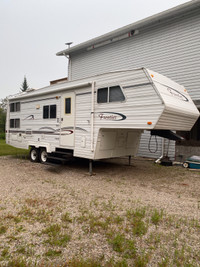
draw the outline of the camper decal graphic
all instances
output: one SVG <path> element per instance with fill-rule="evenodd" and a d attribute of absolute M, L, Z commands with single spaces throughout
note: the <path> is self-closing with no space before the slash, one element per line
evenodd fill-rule
<path fill-rule="evenodd" d="M 70 131 L 71 130 L 73 134 L 74 127 L 63 127 L 65 128 L 61 128 L 61 132 L 62 130 L 67 131 L 67 130 Z M 80 127 L 75 127 L 75 130 L 79 130 L 85 132 L 86 132 L 88 131 Z"/>
<path fill-rule="evenodd" d="M 73 131 L 72 130 L 64 129 L 62 127 L 61 132 L 60 134 L 63 135 L 69 135 L 73 134 Z"/>
<path fill-rule="evenodd" d="M 167 89 L 170 94 L 174 97 L 179 98 L 181 100 L 188 102 L 189 101 L 188 98 L 178 91 L 174 89 L 168 87 Z"/>
<path fill-rule="evenodd" d="M 74 127 L 64 127 L 60 129 L 54 129 L 50 127 L 42 127 L 38 130 L 40 131 L 34 131 L 33 133 L 38 134 L 42 134 L 59 135 L 70 135 L 74 133 Z M 75 130 L 80 130 L 86 132 L 88 132 L 84 129 L 79 127 L 75 127 Z"/>
<path fill-rule="evenodd" d="M 30 115 L 28 116 L 23 120 L 34 120 L 34 115 Z"/>
<path fill-rule="evenodd" d="M 45 134 L 46 134 L 61 135 L 59 134 L 63 135 L 68 135 L 73 134 L 73 130 L 71 130 L 68 128 L 54 129 L 50 127 L 42 127 L 39 129 L 40 133 Z M 70 128 L 72 128 L 71 126 Z"/>
<path fill-rule="evenodd" d="M 118 121 L 125 120 L 126 118 L 126 116 L 120 113 L 110 112 L 101 112 L 103 113 L 98 113 L 98 118 L 99 116 L 100 120 L 113 121 Z"/>

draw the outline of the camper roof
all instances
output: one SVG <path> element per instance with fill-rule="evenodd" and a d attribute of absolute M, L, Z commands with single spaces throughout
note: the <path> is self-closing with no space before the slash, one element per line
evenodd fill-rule
<path fill-rule="evenodd" d="M 60 92 L 65 90 L 76 89 L 89 86 L 93 83 L 91 82 L 97 79 L 97 77 L 101 77 L 101 76 L 106 74 L 113 73 L 129 71 L 135 71 L 143 69 L 146 69 L 142 67 L 142 68 L 129 69 L 123 70 L 118 70 L 105 73 L 98 74 L 92 77 L 87 77 L 83 79 L 73 80 L 75 81 L 70 81 L 54 84 L 35 90 L 28 91 L 19 93 L 8 97 L 8 100 L 12 100 L 14 101 L 20 99 L 28 98 L 33 96 L 44 95 L 51 93 L 53 93 Z"/>

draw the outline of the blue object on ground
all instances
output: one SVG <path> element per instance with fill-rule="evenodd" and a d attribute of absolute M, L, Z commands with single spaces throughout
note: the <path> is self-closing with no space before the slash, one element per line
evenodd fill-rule
<path fill-rule="evenodd" d="M 183 167 L 187 168 L 196 169 L 200 169 L 200 156 L 192 156 L 190 157 L 183 163 Z"/>

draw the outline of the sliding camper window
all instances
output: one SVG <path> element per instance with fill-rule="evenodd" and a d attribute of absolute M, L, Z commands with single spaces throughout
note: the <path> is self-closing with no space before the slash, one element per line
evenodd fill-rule
<path fill-rule="evenodd" d="M 20 119 L 10 119 L 10 128 L 20 128 Z"/>
<path fill-rule="evenodd" d="M 114 86 L 110 87 L 102 88 L 98 89 L 97 98 L 97 103 L 107 103 L 111 102 L 124 101 L 125 99 L 125 97 L 120 86 Z"/>
<path fill-rule="evenodd" d="M 65 98 L 65 114 L 71 114 L 71 98 Z"/>
<path fill-rule="evenodd" d="M 10 112 L 16 112 L 20 111 L 20 102 L 14 102 L 16 103 L 11 103 L 10 106 Z"/>
<path fill-rule="evenodd" d="M 45 105 L 47 106 L 43 106 L 43 119 L 56 118 L 56 105 Z"/>

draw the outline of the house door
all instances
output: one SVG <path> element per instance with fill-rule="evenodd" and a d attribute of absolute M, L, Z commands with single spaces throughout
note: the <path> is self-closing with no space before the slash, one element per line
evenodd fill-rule
<path fill-rule="evenodd" d="M 60 141 L 60 145 L 69 147 L 67 146 L 73 147 L 74 145 L 74 129 L 75 113 L 75 109 L 74 111 L 75 105 L 75 95 L 72 91 L 71 93 L 66 93 L 62 95 L 61 100 L 61 122 Z"/>

